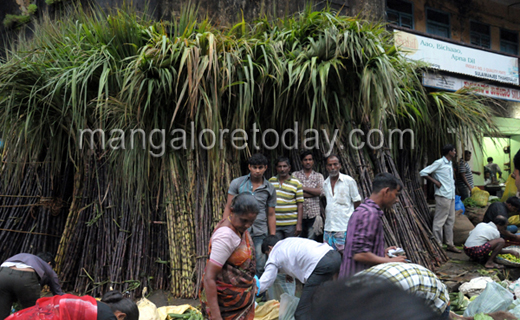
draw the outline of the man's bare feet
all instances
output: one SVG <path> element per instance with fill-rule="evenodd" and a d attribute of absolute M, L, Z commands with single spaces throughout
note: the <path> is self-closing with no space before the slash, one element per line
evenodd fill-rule
<path fill-rule="evenodd" d="M 504 269 L 504 267 L 505 266 L 501 265 L 491 262 L 487 262 L 484 266 L 486 267 L 484 268 L 491 269 Z"/>
<path fill-rule="evenodd" d="M 462 253 L 462 251 L 458 249 L 454 246 L 452 245 L 448 245 L 446 250 L 449 251 L 456 253 Z"/>

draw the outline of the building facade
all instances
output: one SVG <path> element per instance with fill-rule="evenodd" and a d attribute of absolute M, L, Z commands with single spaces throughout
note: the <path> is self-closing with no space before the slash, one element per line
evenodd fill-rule
<path fill-rule="evenodd" d="M 480 94 L 493 98 L 499 115 L 495 120 L 499 130 L 498 136 L 484 137 L 482 147 L 468 141 L 462 141 L 454 132 L 454 140 L 459 146 L 459 155 L 466 149 L 472 150 L 474 155 L 470 164 L 473 170 L 482 172 L 488 156 L 503 169 L 505 179 L 512 171 L 512 156 L 520 147 L 520 87 L 518 67 L 520 21 L 517 17 L 520 13 L 520 2 L 512 0 L 465 0 L 439 1 L 417 0 L 386 0 L 384 16 L 394 34 L 395 41 L 410 59 L 431 63 L 431 70 L 423 75 L 423 85 L 430 88 L 455 91 L 464 87 L 475 87 Z M 484 176 L 475 176 L 475 185 L 484 186 Z"/>

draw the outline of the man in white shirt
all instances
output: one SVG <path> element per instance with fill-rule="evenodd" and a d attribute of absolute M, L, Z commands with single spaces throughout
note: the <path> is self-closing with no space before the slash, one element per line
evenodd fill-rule
<path fill-rule="evenodd" d="M 349 220 L 355 208 L 359 206 L 361 202 L 361 197 L 359 193 L 356 181 L 351 177 L 345 174 L 340 173 L 341 166 L 339 159 L 336 155 L 330 155 L 326 160 L 326 166 L 329 176 L 324 182 L 323 187 L 323 193 L 327 200 L 327 204 L 325 209 L 326 215 L 324 230 L 324 242 L 329 244 L 333 249 L 339 251 L 342 255 L 345 245 L 346 233 Z"/>
<path fill-rule="evenodd" d="M 284 273 L 297 279 L 304 285 L 300 300 L 295 313 L 295 320 L 310 320 L 310 308 L 313 295 L 316 289 L 323 283 L 332 279 L 339 270 L 341 262 L 341 255 L 327 244 L 318 242 L 304 238 L 300 238 L 292 237 L 281 240 L 275 236 L 269 236 L 263 241 L 262 248 L 262 252 L 268 256 L 264 272 L 259 281 L 259 293 L 265 292 L 273 283 L 276 279 L 278 272 Z"/>
<path fill-rule="evenodd" d="M 516 256 L 520 255 L 516 251 L 508 250 L 504 250 L 505 240 L 500 237 L 500 231 L 504 231 L 506 229 L 508 221 L 506 217 L 502 216 L 498 216 L 494 218 L 493 222 L 485 223 L 484 222 L 480 223 L 470 232 L 469 236 L 464 245 L 464 252 L 471 258 L 478 261 L 486 260 L 485 265 L 486 268 L 497 268 L 502 269 L 503 265 L 494 264 L 495 257 L 499 254 L 512 254 Z"/>
<path fill-rule="evenodd" d="M 439 244 L 442 245 L 444 236 L 447 246 L 447 250 L 457 253 L 462 252 L 454 246 L 453 239 L 453 228 L 455 220 L 455 185 L 452 161 L 456 156 L 456 149 L 454 145 L 449 144 L 443 147 L 442 152 L 443 157 L 435 161 L 429 166 L 420 171 L 420 176 L 432 182 L 435 186 L 435 196 L 436 206 L 432 229 L 433 234 Z"/>

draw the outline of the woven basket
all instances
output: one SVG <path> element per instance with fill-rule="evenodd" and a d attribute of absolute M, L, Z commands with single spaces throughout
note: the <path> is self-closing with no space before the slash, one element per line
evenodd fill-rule
<path fill-rule="evenodd" d="M 513 267 L 520 267 L 520 263 L 516 262 L 513 262 L 497 256 L 495 259 L 496 262 L 503 265 Z M 507 250 L 511 250 L 520 253 L 520 246 L 514 245 L 512 246 L 510 246 L 503 249 Z"/>

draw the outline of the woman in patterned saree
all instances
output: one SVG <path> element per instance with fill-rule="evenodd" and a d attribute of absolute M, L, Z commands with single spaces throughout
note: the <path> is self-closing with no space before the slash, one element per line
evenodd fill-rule
<path fill-rule="evenodd" d="M 231 206 L 231 213 L 229 217 L 218 224 L 212 235 L 209 245 L 209 258 L 207 262 L 200 293 L 200 299 L 203 312 L 212 320 L 249 320 L 254 318 L 254 300 L 257 289 L 254 277 L 256 265 L 253 240 L 247 230 L 255 220 L 259 210 L 256 199 L 250 194 L 244 193 L 234 197 Z"/>

